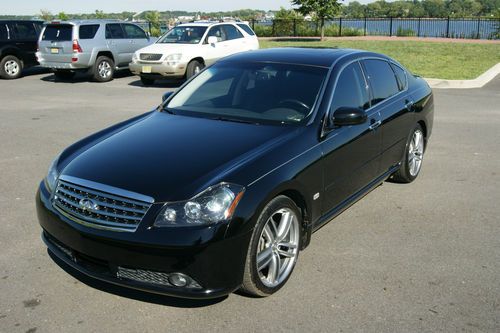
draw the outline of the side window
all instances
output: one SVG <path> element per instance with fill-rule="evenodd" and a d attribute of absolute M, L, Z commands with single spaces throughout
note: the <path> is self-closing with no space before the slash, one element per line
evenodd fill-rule
<path fill-rule="evenodd" d="M 131 24 L 123 24 L 122 26 L 125 31 L 127 38 L 136 39 L 145 39 L 147 38 L 146 34 L 142 29 L 135 25 Z"/>
<path fill-rule="evenodd" d="M 243 35 L 235 26 L 231 25 L 224 25 L 223 28 L 225 30 L 227 37 L 228 40 L 232 40 L 245 37 Z"/>
<path fill-rule="evenodd" d="M 8 32 L 7 30 L 7 26 L 4 24 L 0 24 L 0 40 L 8 40 L 9 38 Z"/>
<path fill-rule="evenodd" d="M 15 34 L 17 39 L 36 39 L 38 35 L 34 26 L 33 23 L 29 22 L 18 22 L 13 25 L 14 27 Z"/>
<path fill-rule="evenodd" d="M 204 43 L 208 43 L 208 37 L 214 36 L 217 37 L 219 43 L 220 42 L 228 40 L 225 32 L 222 28 L 222 26 L 215 26 L 210 29 L 207 35 L 207 39 Z"/>
<path fill-rule="evenodd" d="M 334 112 L 341 107 L 358 108 L 365 110 L 370 107 L 366 83 L 359 63 L 355 62 L 344 68 L 339 77 L 336 85 L 330 110 L 330 115 L 333 116 Z"/>
<path fill-rule="evenodd" d="M 405 71 L 400 67 L 394 64 L 391 64 L 392 67 L 394 71 L 398 82 L 399 88 L 400 91 L 405 90 L 407 87 L 407 76 Z"/>
<path fill-rule="evenodd" d="M 375 105 L 386 99 L 399 92 L 399 87 L 394 73 L 391 67 L 387 61 L 381 60 L 370 59 L 368 60 L 364 60 L 364 65 L 366 69 L 368 81 L 370 85 L 373 94 L 372 99 L 372 105 Z"/>
<path fill-rule="evenodd" d="M 105 35 L 106 39 L 121 39 L 125 38 L 124 33 L 122 29 L 121 24 L 113 23 L 115 24 L 107 24 L 106 27 L 106 31 Z"/>
<path fill-rule="evenodd" d="M 236 24 L 247 33 L 252 36 L 256 35 L 255 34 L 253 30 L 246 24 L 240 23 Z"/>
<path fill-rule="evenodd" d="M 97 25 L 83 25 L 79 27 L 79 38 L 82 39 L 93 39 L 95 36 L 100 26 L 101 25 L 95 24 Z"/>

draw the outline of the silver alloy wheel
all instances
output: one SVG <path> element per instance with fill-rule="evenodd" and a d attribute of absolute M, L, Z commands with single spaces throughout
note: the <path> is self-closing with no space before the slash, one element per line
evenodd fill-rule
<path fill-rule="evenodd" d="M 295 213 L 290 208 L 282 208 L 272 214 L 266 222 L 259 239 L 256 260 L 258 274 L 261 281 L 264 285 L 271 288 L 275 287 L 284 281 L 290 274 L 297 259 L 299 242 L 299 221 Z"/>
<path fill-rule="evenodd" d="M 98 68 L 98 72 L 101 77 L 105 79 L 109 77 L 111 74 L 111 68 L 110 64 L 106 61 L 102 61 L 99 65 Z"/>
<path fill-rule="evenodd" d="M 199 65 L 197 65 L 196 67 L 195 65 L 194 72 L 195 76 L 197 74 L 201 71 L 201 69 Z"/>
<path fill-rule="evenodd" d="M 20 67 L 19 65 L 16 61 L 12 60 L 8 60 L 4 65 L 5 72 L 10 76 L 15 76 L 19 73 Z"/>
<path fill-rule="evenodd" d="M 424 143 L 423 134 L 421 130 L 417 129 L 413 134 L 412 138 L 409 145 L 408 158 L 409 173 L 413 178 L 419 173 L 422 163 L 423 156 L 424 152 Z"/>

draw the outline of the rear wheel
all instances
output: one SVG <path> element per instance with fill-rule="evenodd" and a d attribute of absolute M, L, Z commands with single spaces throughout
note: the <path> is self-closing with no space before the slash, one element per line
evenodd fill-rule
<path fill-rule="evenodd" d="M 100 82 L 107 82 L 112 80 L 114 75 L 115 67 L 113 60 L 105 56 L 101 56 L 99 57 L 98 57 L 94 65 L 93 73 L 93 77 L 95 81 Z"/>
<path fill-rule="evenodd" d="M 0 77 L 1 77 L 5 79 L 16 79 L 20 77 L 22 73 L 23 65 L 21 61 L 15 56 L 12 55 L 8 55 L 3 58 L 0 62 Z"/>
<path fill-rule="evenodd" d="M 406 146 L 406 150 L 405 155 L 401 164 L 401 168 L 393 175 L 392 179 L 396 182 L 405 183 L 409 183 L 416 179 L 421 169 L 424 153 L 425 146 L 424 139 L 424 135 L 422 127 L 418 123 L 412 131 Z"/>
<path fill-rule="evenodd" d="M 186 71 L 186 78 L 188 79 L 197 74 L 204 68 L 204 65 L 200 62 L 196 60 L 192 60 L 188 65 Z"/>
<path fill-rule="evenodd" d="M 272 294 L 279 290 L 287 281 L 291 275 L 298 257 L 300 245 L 301 225 L 301 217 L 300 210 L 291 199 L 285 196 L 278 196 L 269 202 L 263 210 L 254 229 L 248 250 L 242 287 L 242 291 L 255 296 L 267 296 Z"/>
<path fill-rule="evenodd" d="M 144 86 L 150 86 L 154 84 L 156 80 L 148 78 L 144 77 L 141 76 L 141 81 Z"/>
<path fill-rule="evenodd" d="M 67 80 L 72 79 L 75 75 L 77 73 L 67 70 L 56 70 L 55 69 L 54 74 L 58 79 L 65 80 Z"/>

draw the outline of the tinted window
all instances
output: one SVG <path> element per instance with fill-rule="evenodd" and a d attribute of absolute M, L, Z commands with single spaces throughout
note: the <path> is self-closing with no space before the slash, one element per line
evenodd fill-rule
<path fill-rule="evenodd" d="M 13 25 L 13 26 L 15 33 L 16 38 L 21 39 L 37 39 L 38 35 L 34 26 L 33 23 L 29 22 L 18 22 Z"/>
<path fill-rule="evenodd" d="M 79 27 L 79 38 L 82 39 L 93 39 L 95 36 L 100 26 L 101 25 L 83 25 Z"/>
<path fill-rule="evenodd" d="M 372 100 L 372 106 L 395 94 L 399 91 L 399 87 L 396 78 L 392 69 L 387 61 L 379 60 L 365 60 L 364 63 L 366 69 L 368 80 L 372 90 L 373 95 Z"/>
<path fill-rule="evenodd" d="M 214 36 L 217 37 L 218 42 L 226 41 L 227 40 L 227 36 L 225 30 L 221 28 L 223 27 L 221 26 L 215 26 L 217 27 L 212 27 L 209 31 L 207 35 L 207 38 L 205 42 L 206 44 L 208 40 L 208 37 Z"/>
<path fill-rule="evenodd" d="M 224 25 L 223 27 L 226 33 L 228 41 L 229 40 L 237 39 L 239 38 L 243 38 L 243 34 L 235 27 L 231 25 Z"/>
<path fill-rule="evenodd" d="M 8 35 L 7 28 L 5 24 L 1 24 L 0 27 L 0 40 L 8 40 Z"/>
<path fill-rule="evenodd" d="M 72 28 L 74 28 L 70 25 L 48 25 L 45 30 L 42 37 L 42 40 L 59 41 L 71 41 L 72 39 Z"/>
<path fill-rule="evenodd" d="M 145 39 L 147 38 L 146 34 L 142 29 L 135 25 L 129 24 L 124 24 L 123 27 L 128 38 L 137 39 Z"/>
<path fill-rule="evenodd" d="M 303 123 L 310 115 L 327 73 L 327 69 L 315 67 L 286 64 L 276 64 L 244 62 L 242 63 L 223 63 L 217 64 L 200 73 L 173 97 L 167 105 L 168 110 L 174 113 L 203 117 L 243 120 L 254 122 L 268 122 L 282 124 L 296 124 Z"/>
<path fill-rule="evenodd" d="M 198 44 L 202 39 L 205 32 L 207 28 L 206 27 L 192 26 L 178 26 L 171 30 L 157 41 L 157 43 L 164 43 L 171 44 L 169 43 L 188 44 Z"/>
<path fill-rule="evenodd" d="M 331 115 L 333 115 L 336 110 L 342 107 L 359 108 L 366 110 L 369 106 L 369 99 L 365 80 L 358 61 L 347 66 L 340 75 L 336 85 L 331 107 Z"/>
<path fill-rule="evenodd" d="M 107 24 L 106 27 L 106 38 L 109 39 L 120 39 L 125 38 L 125 36 L 121 26 L 121 24 Z"/>
<path fill-rule="evenodd" d="M 400 90 L 405 90 L 407 86 L 407 79 L 405 71 L 400 67 L 396 65 L 392 64 L 392 68 L 394 69 Z"/>
<path fill-rule="evenodd" d="M 248 25 L 244 24 L 236 24 L 247 33 L 252 36 L 256 35 L 255 34 L 254 32 Z"/>

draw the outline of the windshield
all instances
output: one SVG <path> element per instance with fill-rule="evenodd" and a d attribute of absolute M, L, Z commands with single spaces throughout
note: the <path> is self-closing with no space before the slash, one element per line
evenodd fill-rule
<path fill-rule="evenodd" d="M 157 43 L 169 43 L 192 44 L 198 44 L 201 40 L 207 28 L 198 26 L 183 26 L 181 27 L 176 27 L 171 30 L 158 40 Z"/>
<path fill-rule="evenodd" d="M 202 72 L 174 96 L 166 106 L 168 112 L 225 120 L 246 121 L 258 123 L 300 124 L 310 115 L 327 73 L 327 69 L 318 67 L 285 64 L 255 63 L 236 63 L 226 62 L 211 67 Z"/>

